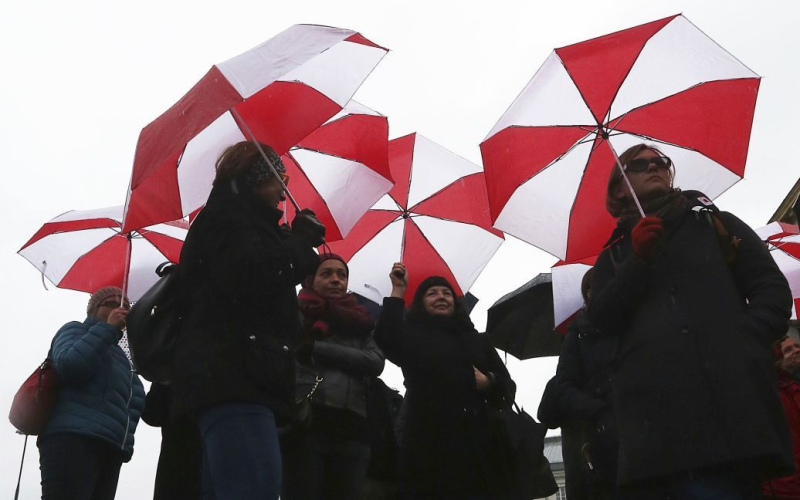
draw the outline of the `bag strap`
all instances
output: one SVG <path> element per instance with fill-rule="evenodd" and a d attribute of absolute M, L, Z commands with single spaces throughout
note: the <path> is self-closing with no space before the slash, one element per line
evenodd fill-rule
<path fill-rule="evenodd" d="M 20 469 L 18 477 L 18 483 L 16 488 L 14 500 L 19 500 L 19 493 L 20 489 L 21 479 L 25 455 L 27 444 L 28 436 L 26 433 L 25 437 L 21 461 L 20 465 Z"/>

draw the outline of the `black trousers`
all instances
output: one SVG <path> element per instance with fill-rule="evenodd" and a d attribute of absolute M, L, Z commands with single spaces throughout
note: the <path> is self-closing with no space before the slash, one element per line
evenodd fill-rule
<path fill-rule="evenodd" d="M 284 475 L 282 500 L 356 500 L 361 497 L 370 455 L 370 448 L 368 444 L 354 441 L 336 441 L 311 432 L 296 431 L 285 436 L 281 442 Z"/>
<path fill-rule="evenodd" d="M 40 438 L 37 442 L 40 454 L 40 462 L 42 493 L 42 500 L 114 500 L 122 461 L 121 453 L 111 445 L 101 440 L 70 433 L 64 433 Z"/>

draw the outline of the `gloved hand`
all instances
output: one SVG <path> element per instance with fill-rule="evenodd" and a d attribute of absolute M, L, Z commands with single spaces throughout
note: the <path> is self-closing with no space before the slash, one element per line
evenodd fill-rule
<path fill-rule="evenodd" d="M 292 229 L 293 233 L 303 234 L 308 237 L 312 246 L 317 247 L 323 244 L 326 231 L 324 225 L 316 217 L 315 213 L 311 210 L 306 208 L 297 213 L 292 223 Z"/>
<path fill-rule="evenodd" d="M 631 232 L 632 247 L 635 254 L 640 258 L 648 261 L 652 259 L 663 234 L 663 223 L 661 219 L 657 217 L 644 217 L 635 225 Z"/>

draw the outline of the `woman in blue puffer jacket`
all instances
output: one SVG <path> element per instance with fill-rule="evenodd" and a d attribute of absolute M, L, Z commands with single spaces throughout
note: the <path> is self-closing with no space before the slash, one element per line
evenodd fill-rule
<path fill-rule="evenodd" d="M 127 356 L 118 345 L 129 307 L 127 298 L 121 308 L 123 292 L 117 287 L 107 287 L 94 292 L 88 304 L 86 321 L 66 323 L 56 334 L 49 355 L 61 381 L 61 392 L 53 414 L 37 441 L 40 452 L 43 500 L 66 498 L 73 499 L 100 500 L 113 499 L 115 495 L 121 464 L 130 460 L 133 452 L 134 433 L 144 405 L 144 389 Z"/>

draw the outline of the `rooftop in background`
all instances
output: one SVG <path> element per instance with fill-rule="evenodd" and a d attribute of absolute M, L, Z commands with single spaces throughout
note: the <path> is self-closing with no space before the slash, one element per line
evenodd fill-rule
<path fill-rule="evenodd" d="M 544 454 L 550 464 L 551 468 L 554 472 L 564 470 L 564 465 L 563 461 L 561 436 L 556 436 L 546 437 L 544 441 Z"/>
<path fill-rule="evenodd" d="M 777 221 L 792 224 L 798 224 L 798 210 L 797 203 L 800 196 L 800 178 L 798 180 L 781 203 L 777 210 L 768 222 L 773 222 Z"/>

